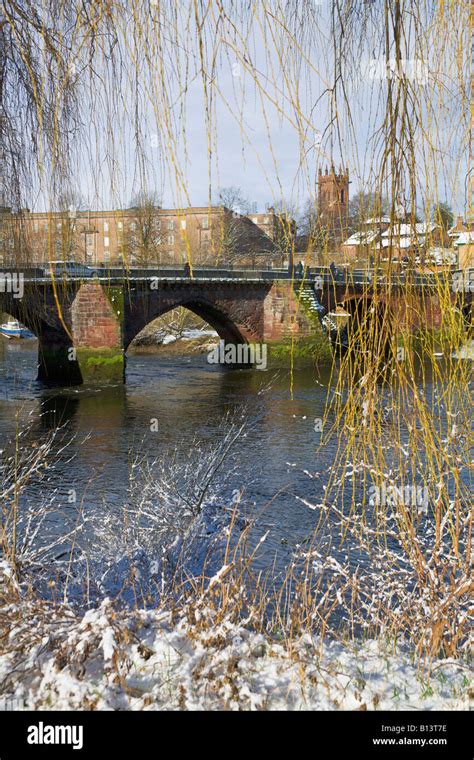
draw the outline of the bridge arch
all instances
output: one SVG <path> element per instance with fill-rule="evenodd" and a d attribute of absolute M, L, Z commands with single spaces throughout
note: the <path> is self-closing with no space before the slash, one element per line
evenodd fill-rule
<path fill-rule="evenodd" d="M 357 351 L 361 346 L 373 356 L 385 357 L 390 351 L 392 344 L 394 316 L 389 304 L 385 300 L 370 294 L 360 295 L 350 294 L 336 305 L 343 307 L 349 315 L 347 322 L 347 340 L 348 348 Z"/>
<path fill-rule="evenodd" d="M 39 339 L 42 331 L 42 321 L 33 310 L 26 308 L 23 302 L 12 298 L 0 299 L 0 314 L 4 314 L 13 319 L 13 320 L 17 320 L 22 324 L 33 334 L 35 338 Z"/>
<path fill-rule="evenodd" d="M 124 346 L 125 352 L 136 336 L 151 322 L 163 316 L 174 309 L 182 307 L 192 312 L 211 326 L 226 343 L 239 344 L 248 343 L 248 338 L 242 329 L 229 315 L 205 298 L 194 298 L 189 299 L 181 298 L 161 304 L 150 312 L 142 315 L 140 319 L 135 319 L 125 332 Z"/>

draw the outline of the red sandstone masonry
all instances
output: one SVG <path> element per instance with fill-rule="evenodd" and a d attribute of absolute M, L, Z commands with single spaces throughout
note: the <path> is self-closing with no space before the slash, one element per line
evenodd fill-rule
<path fill-rule="evenodd" d="M 264 340 L 281 340 L 295 335 L 306 337 L 314 334 L 314 325 L 308 317 L 303 306 L 298 303 L 298 298 L 290 281 L 283 283 L 275 283 L 265 299 L 264 306 Z"/>
<path fill-rule="evenodd" d="M 81 286 L 71 307 L 72 329 L 75 347 L 100 348 L 122 348 L 122 342 L 120 325 L 112 307 L 100 283 L 88 283 Z"/>

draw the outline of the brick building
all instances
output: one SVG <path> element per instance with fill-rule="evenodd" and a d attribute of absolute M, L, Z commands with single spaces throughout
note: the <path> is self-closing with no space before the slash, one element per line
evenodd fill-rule
<path fill-rule="evenodd" d="M 254 213 L 248 214 L 248 218 L 269 238 L 274 242 L 278 249 L 283 251 L 290 248 L 294 242 L 296 235 L 296 222 L 285 214 L 281 212 L 276 212 L 274 207 L 270 207 L 263 213 Z"/>
<path fill-rule="evenodd" d="M 184 209 L 163 209 L 145 204 L 139 207 L 108 211 L 80 211 L 36 212 L 24 211 L 14 214 L 4 208 L 2 229 L 0 259 L 4 262 L 19 261 L 34 264 L 50 260 L 75 260 L 94 266 L 112 266 L 124 263 L 130 266 L 181 266 L 189 260 L 195 264 L 241 266 L 282 266 L 284 259 L 281 243 L 282 220 L 272 209 L 264 215 L 252 215 L 252 219 L 235 213 L 223 206 L 210 207 L 192 207 Z M 260 223 L 253 223 L 253 216 L 261 217 Z"/>

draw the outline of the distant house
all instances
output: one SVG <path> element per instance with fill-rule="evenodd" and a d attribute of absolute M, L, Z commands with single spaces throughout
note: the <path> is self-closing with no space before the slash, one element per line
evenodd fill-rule
<path fill-rule="evenodd" d="M 345 261 L 352 262 L 363 259 L 368 261 L 375 252 L 379 238 L 379 231 L 368 229 L 363 231 L 354 233 L 342 245 L 342 250 Z"/>
<path fill-rule="evenodd" d="M 414 224 L 398 223 L 388 228 L 381 234 L 380 243 L 382 258 L 389 258 L 389 252 L 391 252 L 392 258 L 421 257 L 425 255 L 428 250 L 434 247 L 449 247 L 450 239 L 447 233 L 443 230 L 441 226 L 430 222 L 423 222 Z"/>
<path fill-rule="evenodd" d="M 457 250 L 457 266 L 461 269 L 474 267 L 474 231 L 464 231 L 459 234 L 454 245 Z"/>
<path fill-rule="evenodd" d="M 464 221 L 462 216 L 457 215 L 455 224 L 448 230 L 448 234 L 453 244 L 456 244 L 457 240 L 462 233 L 470 232 L 474 231 L 474 224 L 468 224 Z"/>
<path fill-rule="evenodd" d="M 344 259 L 347 263 L 364 260 L 369 261 L 371 257 L 374 257 L 377 250 L 379 248 L 382 235 L 387 229 L 390 223 L 390 219 L 387 215 L 368 218 L 361 226 L 361 230 L 353 234 L 343 243 L 341 247 Z"/>
<path fill-rule="evenodd" d="M 444 265 L 451 261 L 448 248 L 451 243 L 449 236 L 440 226 L 431 222 L 425 222 L 410 224 L 397 222 L 390 227 L 390 218 L 385 216 L 371 218 L 361 225 L 362 229 L 349 237 L 342 245 L 345 260 L 349 263 L 358 261 L 387 260 L 391 257 L 395 261 L 399 260 L 414 259 L 417 263 L 427 256 L 438 265 Z"/>
<path fill-rule="evenodd" d="M 451 248 L 446 248 L 438 246 L 433 246 L 435 247 L 428 248 L 425 255 L 425 264 L 429 266 L 437 267 L 449 267 L 457 264 L 457 256 L 456 251 Z M 414 263 L 417 263 L 416 258 Z"/>

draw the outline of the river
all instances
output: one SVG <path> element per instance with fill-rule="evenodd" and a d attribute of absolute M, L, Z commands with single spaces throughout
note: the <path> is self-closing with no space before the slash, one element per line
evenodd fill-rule
<path fill-rule="evenodd" d="M 329 371 L 316 375 L 313 369 L 294 371 L 292 388 L 288 371 L 231 370 L 207 363 L 205 355 L 163 357 L 158 354 L 128 356 L 126 385 L 106 388 L 46 388 L 35 381 L 37 350 L 35 341 L 9 342 L 0 337 L 0 439 L 2 447 L 14 438 L 16 427 L 29 426 L 28 445 L 38 445 L 57 425 L 63 425 L 71 442 L 65 450 L 58 440 L 48 477 L 28 484 L 24 497 L 31 502 L 53 498 L 66 512 L 81 504 L 86 514 L 105 504 L 110 511 L 121 507 L 128 498 L 131 466 L 137 456 L 150 460 L 167 457 L 176 449 L 192 463 L 197 440 L 211 445 L 222 436 L 222 422 L 228 413 L 245 416 L 249 426 L 246 435 L 238 439 L 224 467 L 233 471 L 224 491 L 245 487 L 243 501 L 248 511 L 261 516 L 258 525 L 259 535 L 269 532 L 256 560 L 259 567 L 267 568 L 274 564 L 283 572 L 297 544 L 313 532 L 319 515 L 295 498 L 295 494 L 314 502 L 320 501 L 322 484 L 308 477 L 304 470 L 325 473 L 335 458 L 337 438 L 318 452 L 319 434 L 315 429 L 315 419 L 323 417 L 328 391 Z M 428 397 L 432 391 L 430 379 L 425 377 L 424 390 Z M 70 504 L 70 493 L 75 493 L 75 504 Z"/>

